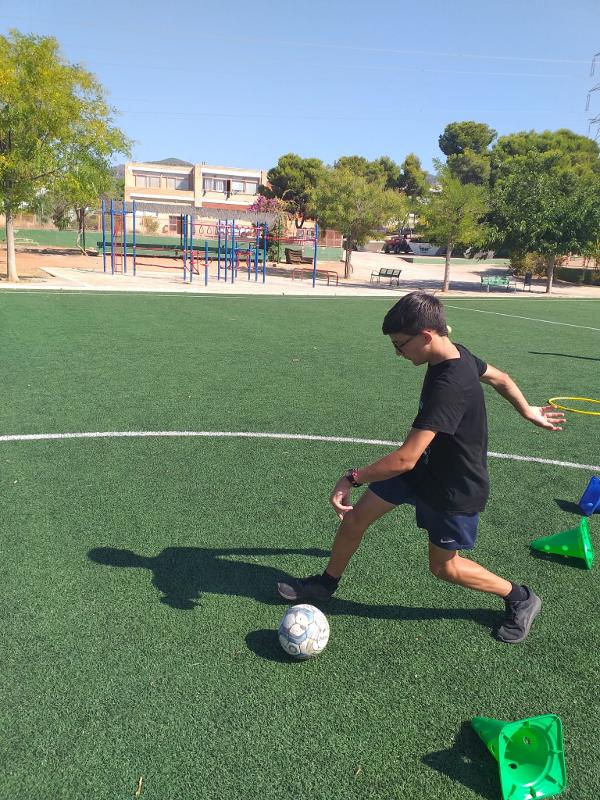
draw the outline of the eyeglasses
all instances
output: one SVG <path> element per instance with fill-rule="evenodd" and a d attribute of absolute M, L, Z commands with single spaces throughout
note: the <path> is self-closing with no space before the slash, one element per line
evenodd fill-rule
<path fill-rule="evenodd" d="M 397 352 L 402 353 L 404 349 L 412 339 L 416 338 L 420 334 L 416 334 L 406 339 L 403 343 L 398 343 L 392 339 L 392 344 Z"/>

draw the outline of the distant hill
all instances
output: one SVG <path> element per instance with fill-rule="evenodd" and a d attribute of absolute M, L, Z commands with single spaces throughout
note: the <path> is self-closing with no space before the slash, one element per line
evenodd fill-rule
<path fill-rule="evenodd" d="M 174 166 L 184 166 L 188 167 L 195 166 L 191 163 L 177 158 L 167 158 L 162 160 L 147 162 L 152 164 Z"/>

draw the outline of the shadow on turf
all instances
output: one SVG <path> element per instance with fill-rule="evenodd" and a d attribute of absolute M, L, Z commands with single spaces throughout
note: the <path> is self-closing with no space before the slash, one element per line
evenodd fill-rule
<path fill-rule="evenodd" d="M 578 504 L 572 501 L 564 500 L 555 497 L 556 504 L 564 511 L 569 513 L 573 513 L 581 517 L 581 511 Z"/>
<path fill-rule="evenodd" d="M 260 657 L 264 659 L 280 663 L 295 664 L 301 664 L 302 660 L 295 660 L 284 652 L 280 645 L 278 640 L 277 631 L 272 629 L 259 629 L 248 633 L 245 639 L 247 645 L 250 650 Z"/>
<path fill-rule="evenodd" d="M 162 594 L 160 602 L 178 610 L 192 610 L 198 606 L 201 593 L 251 597 L 259 601 L 272 604 L 281 602 L 275 591 L 276 580 L 280 575 L 280 571 L 253 561 L 259 557 L 295 555 L 327 557 L 330 552 L 316 548 L 302 549 L 280 548 L 209 548 L 177 547 L 167 548 L 154 557 L 139 555 L 130 550 L 107 547 L 92 548 L 87 556 L 96 563 L 115 567 L 147 569 L 153 573 L 152 583 Z M 238 557 L 247 557 L 245 561 L 237 560 Z"/>
<path fill-rule="evenodd" d="M 326 557 L 330 552 L 318 548 L 302 549 L 276 548 L 203 548 L 181 547 L 166 548 L 158 556 L 150 557 L 139 555 L 130 550 L 101 547 L 89 550 L 88 557 L 95 563 L 114 567 L 148 569 L 153 573 L 152 583 L 162 594 L 160 602 L 178 610 L 192 610 L 199 605 L 201 593 L 249 597 L 263 603 L 281 605 L 284 601 L 277 595 L 276 582 L 284 577 L 279 569 L 256 562 L 259 557 L 295 555 Z M 326 605 L 326 614 L 356 616 L 378 619 L 414 620 L 459 619 L 471 620 L 490 630 L 499 622 L 499 613 L 491 609 L 439 608 L 414 607 L 398 605 L 379 605 L 356 602 L 336 597 Z M 237 560 L 243 556 L 248 560 Z"/>
<path fill-rule="evenodd" d="M 530 555 L 535 558 L 564 566 L 568 566 L 576 569 L 588 571 L 585 561 L 581 558 L 572 557 L 532 550 L 530 550 Z"/>
<path fill-rule="evenodd" d="M 498 768 L 492 757 L 485 748 L 469 722 L 463 722 L 452 747 L 425 755 L 421 760 L 425 765 L 443 774 L 467 787 L 487 800 L 500 800 L 500 791 L 498 773 Z"/>

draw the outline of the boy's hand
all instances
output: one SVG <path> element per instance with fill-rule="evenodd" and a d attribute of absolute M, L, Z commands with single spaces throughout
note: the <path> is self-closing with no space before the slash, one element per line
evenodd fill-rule
<path fill-rule="evenodd" d="M 564 413 L 551 406 L 537 407 L 529 406 L 529 413 L 524 417 L 537 426 L 549 430 L 556 431 L 563 430 L 559 423 L 564 423 L 565 419 Z"/>
<path fill-rule="evenodd" d="M 334 488 L 330 497 L 330 503 L 334 509 L 340 521 L 343 520 L 345 513 L 353 509 L 353 507 L 350 503 L 351 491 L 352 487 L 347 478 L 344 476 L 339 479 Z"/>

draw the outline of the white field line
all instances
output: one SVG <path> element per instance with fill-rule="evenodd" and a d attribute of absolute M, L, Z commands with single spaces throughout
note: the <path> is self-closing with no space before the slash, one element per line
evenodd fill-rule
<path fill-rule="evenodd" d="M 515 318 L 555 325 L 559 325 L 596 331 L 600 332 L 600 328 L 548 320 L 504 313 L 500 312 L 477 309 L 451 305 L 444 303 L 444 307 L 463 311 L 467 311 L 485 314 L 497 315 L 505 317 Z"/>
<path fill-rule="evenodd" d="M 387 440 L 288 433 L 257 432 L 207 431 L 109 431 L 107 432 L 82 432 L 0 435 L 0 442 L 36 441 L 78 439 L 166 437 L 170 438 L 193 437 L 216 438 L 220 437 L 314 441 L 340 443 L 378 445 L 390 447 L 399 447 L 403 442 Z M 489 457 L 495 458 L 600 472 L 600 466 L 523 455 L 488 452 Z"/>

